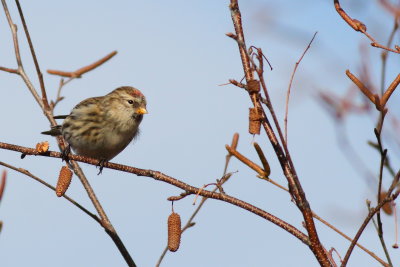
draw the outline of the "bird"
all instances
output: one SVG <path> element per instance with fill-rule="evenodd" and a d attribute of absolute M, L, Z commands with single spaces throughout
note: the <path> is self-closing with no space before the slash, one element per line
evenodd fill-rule
<path fill-rule="evenodd" d="M 123 86 L 116 89 L 104 96 L 88 98 L 82 101 L 74 107 L 69 115 L 54 116 L 55 119 L 64 119 L 62 124 L 51 128 L 51 130 L 42 132 L 44 134 L 54 136 L 62 135 L 68 143 L 67 147 L 63 152 L 63 158 L 66 160 L 71 148 L 78 155 L 94 158 L 99 160 L 100 172 L 101 174 L 105 162 L 107 162 L 124 150 L 127 146 L 139 133 L 139 126 L 143 118 L 143 115 L 148 113 L 146 107 L 147 103 L 145 97 L 141 91 L 131 86 Z"/>

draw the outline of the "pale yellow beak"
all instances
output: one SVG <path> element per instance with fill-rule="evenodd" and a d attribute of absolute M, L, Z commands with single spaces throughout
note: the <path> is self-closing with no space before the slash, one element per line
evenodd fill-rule
<path fill-rule="evenodd" d="M 138 108 L 136 112 L 141 115 L 146 114 L 149 112 L 144 108 L 142 107 L 140 108 Z"/>

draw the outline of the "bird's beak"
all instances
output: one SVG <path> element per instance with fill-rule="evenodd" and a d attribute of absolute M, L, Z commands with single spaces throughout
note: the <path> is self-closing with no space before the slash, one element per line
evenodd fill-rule
<path fill-rule="evenodd" d="M 139 108 L 138 108 L 136 112 L 141 115 L 149 113 L 148 112 L 145 108 L 141 107 Z"/>

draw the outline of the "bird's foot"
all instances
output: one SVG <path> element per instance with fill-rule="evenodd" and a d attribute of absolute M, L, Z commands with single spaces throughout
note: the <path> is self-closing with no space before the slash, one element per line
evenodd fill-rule
<path fill-rule="evenodd" d="M 104 167 L 104 164 L 108 162 L 106 159 L 101 159 L 97 165 L 96 164 L 96 168 L 99 167 L 99 171 L 98 175 L 99 175 L 101 174 Z"/>
<path fill-rule="evenodd" d="M 69 155 L 71 151 L 71 147 L 69 144 L 62 152 L 61 159 L 62 157 L 62 161 L 64 161 L 68 162 L 69 160 Z"/>

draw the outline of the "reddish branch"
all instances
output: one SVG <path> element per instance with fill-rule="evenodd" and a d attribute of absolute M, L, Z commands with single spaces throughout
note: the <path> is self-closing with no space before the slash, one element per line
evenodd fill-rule
<path fill-rule="evenodd" d="M 377 110 L 382 111 L 384 110 L 388 100 L 395 90 L 399 84 L 400 82 L 400 75 L 399 73 L 396 77 L 386 90 L 381 98 L 376 94 L 373 94 L 359 79 L 348 70 L 346 70 L 346 74 L 354 83 L 367 98 L 376 106 Z"/>
<path fill-rule="evenodd" d="M 400 53 L 400 49 L 396 44 L 395 49 L 392 49 L 383 45 L 379 44 L 372 36 L 368 34 L 367 29 L 367 27 L 360 21 L 356 19 L 351 18 L 342 8 L 340 5 L 339 0 L 334 0 L 334 4 L 335 8 L 338 13 L 348 25 L 352 27 L 355 31 L 358 31 L 362 33 L 366 36 L 372 41 L 371 46 L 372 46 L 390 51 L 396 53 Z"/>
<path fill-rule="evenodd" d="M 393 195 L 389 192 L 386 198 L 381 201 L 376 207 L 371 209 L 368 214 L 368 215 L 359 229 L 352 242 L 342 262 L 341 267 L 345 267 L 347 263 L 354 247 L 363 232 L 365 228 L 373 217 L 382 207 L 384 205 L 387 203 L 392 201 L 397 198 L 400 192 L 398 189 Z M 396 182 L 397 184 L 399 178 L 397 174 Z M 394 186 L 388 191 L 392 192 L 394 188 Z"/>
<path fill-rule="evenodd" d="M 263 111 L 262 124 L 278 158 L 286 178 L 288 180 L 290 192 L 298 207 L 302 213 L 310 241 L 309 246 L 317 259 L 322 266 L 331 266 L 327 253 L 320 242 L 318 237 L 313 218 L 311 209 L 304 192 L 299 181 L 293 165 L 288 161 L 288 155 L 285 155 L 265 114 Z M 254 77 L 246 47 L 241 19 L 241 15 L 237 0 L 231 0 L 230 6 L 232 20 L 235 28 L 236 36 L 235 40 L 237 41 L 247 84 L 248 85 L 254 83 Z M 259 93 L 252 91 L 247 88 L 251 99 L 255 108 L 257 109 L 261 108 L 263 110 L 261 105 Z"/>
<path fill-rule="evenodd" d="M 379 100 L 377 103 L 376 99 L 379 98 L 378 96 L 373 94 L 359 79 L 348 70 L 346 70 L 346 74 L 360 90 L 372 103 L 376 105 L 377 109 L 380 110 Z"/>
<path fill-rule="evenodd" d="M 109 60 L 117 54 L 117 51 L 114 51 L 97 61 L 89 65 L 76 70 L 71 72 L 62 71 L 58 70 L 50 70 L 52 69 L 47 70 L 47 73 L 64 77 L 75 78 L 79 78 L 84 74 L 98 67 L 103 64 Z"/>
<path fill-rule="evenodd" d="M 246 157 L 239 153 L 233 153 L 232 155 L 239 159 L 241 161 L 249 167 L 253 169 L 257 172 L 262 172 L 261 168 L 256 164 Z M 342 236 L 349 241 L 352 242 L 352 239 L 337 228 L 313 212 L 313 217 L 315 218 L 336 232 Z M 366 248 L 358 243 L 356 243 L 357 246 L 363 250 L 368 254 L 375 259 L 381 264 L 386 267 L 390 266 L 389 264 L 385 262 L 371 251 Z M 283 190 L 287 192 L 289 192 L 289 190 L 283 186 L 269 178 L 270 177 L 259 176 L 259 178 L 263 179 L 269 182 Z M 257 145 L 259 144 L 255 143 L 255 147 L 259 146 Z M 263 161 L 261 158 L 265 157 L 261 155 L 260 159 Z M 232 150 L 236 151 L 236 148 Z M 267 168 L 264 169 L 268 169 L 269 165 Z"/>
<path fill-rule="evenodd" d="M 386 104 L 388 100 L 399 84 L 400 82 L 400 74 L 398 74 L 394 80 L 390 85 L 383 95 L 380 102 L 381 107 L 385 107 Z"/>
<path fill-rule="evenodd" d="M 249 211 L 275 224 L 293 235 L 307 245 L 310 245 L 308 237 L 303 233 L 293 226 L 286 222 L 265 211 L 246 202 L 225 194 L 204 190 L 187 184 L 177 179 L 157 171 L 147 170 L 110 162 L 104 163 L 104 167 L 124 172 L 135 174 L 139 176 L 143 176 L 150 177 L 156 180 L 161 181 L 182 189 L 188 194 L 200 195 L 204 197 L 211 198 L 223 201 L 244 209 Z M 62 158 L 62 153 L 53 151 L 49 151 L 42 154 L 38 153 L 36 149 L 10 144 L 0 142 L 0 148 L 20 152 L 27 155 L 43 156 L 57 158 Z M 69 159 L 79 162 L 83 162 L 91 165 L 98 166 L 99 160 L 82 156 L 69 154 Z"/>
<path fill-rule="evenodd" d="M 231 154 L 241 161 L 249 167 L 255 171 L 261 176 L 267 176 L 266 172 L 259 166 L 250 160 L 248 159 L 236 150 L 232 148 L 228 145 L 225 146 L 229 153 Z"/>
<path fill-rule="evenodd" d="M 7 176 L 7 172 L 4 170 L 3 170 L 0 183 L 0 202 L 1 202 L 4 191 L 6 184 Z"/>
<path fill-rule="evenodd" d="M 18 70 L 16 69 L 8 68 L 4 67 L 0 67 L 0 70 L 3 71 L 15 74 L 18 74 Z"/>

